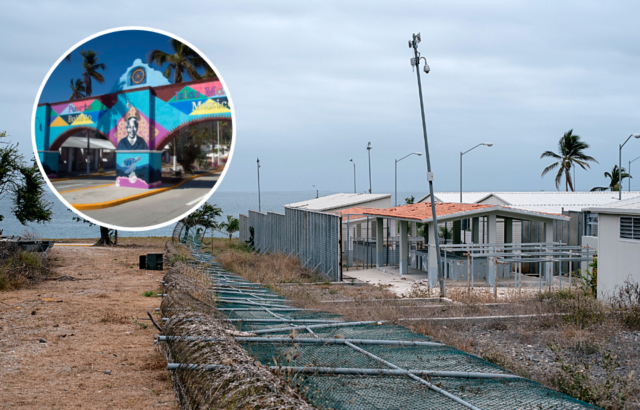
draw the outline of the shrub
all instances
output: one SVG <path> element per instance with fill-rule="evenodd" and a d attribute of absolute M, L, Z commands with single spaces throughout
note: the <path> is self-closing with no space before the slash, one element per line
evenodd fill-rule
<path fill-rule="evenodd" d="M 600 322 L 604 319 L 606 309 L 602 303 L 593 296 L 590 292 L 586 294 L 581 290 L 563 289 L 565 290 L 557 290 L 545 293 L 540 296 L 542 300 L 547 301 L 549 307 L 553 312 L 564 313 L 563 320 L 567 323 L 575 324 L 578 328 L 583 329 Z"/>
<path fill-rule="evenodd" d="M 634 330 L 640 330 L 640 284 L 633 282 L 628 278 L 622 286 L 616 286 L 614 293 L 610 300 L 613 309 L 619 312 L 618 319 L 627 327 Z"/>
<path fill-rule="evenodd" d="M 587 363 L 583 359 L 575 360 L 567 360 L 562 349 L 558 345 L 550 346 L 555 355 L 555 361 L 561 365 L 550 378 L 550 383 L 559 391 L 580 400 L 608 409 L 624 409 L 627 403 L 640 390 L 632 371 L 624 377 L 614 373 L 620 366 L 615 355 L 609 349 L 604 352 L 602 358 L 602 364 L 605 374 L 601 381 L 589 371 L 595 362 Z"/>

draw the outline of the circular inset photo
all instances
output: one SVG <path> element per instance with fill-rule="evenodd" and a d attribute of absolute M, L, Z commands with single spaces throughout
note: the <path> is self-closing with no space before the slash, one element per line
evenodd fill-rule
<path fill-rule="evenodd" d="M 212 63 L 191 44 L 171 34 L 147 28 L 120 28 L 99 33 L 80 42 L 60 58 L 43 81 L 36 99 L 33 115 L 33 142 L 40 168 L 50 187 L 60 200 L 81 217 L 100 225 L 114 229 L 136 231 L 163 227 L 182 219 L 206 201 L 223 178 L 232 155 L 235 135 L 233 106 L 226 85 Z"/>

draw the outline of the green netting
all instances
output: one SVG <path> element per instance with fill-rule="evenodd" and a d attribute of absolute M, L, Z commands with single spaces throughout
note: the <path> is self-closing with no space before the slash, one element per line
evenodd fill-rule
<path fill-rule="evenodd" d="M 321 409 L 462 409 L 466 407 L 407 376 L 379 376 L 289 373 L 282 373 L 281 376 L 297 387 L 310 403 Z M 424 376 L 423 379 L 480 409 L 593 409 L 598 408 L 579 401 L 526 379 L 476 379 Z M 249 353 L 263 364 L 271 366 L 301 366 L 382 369 L 389 369 L 386 365 L 343 344 L 271 343 L 241 343 Z M 358 347 L 402 368 L 415 370 L 493 373 L 509 373 L 500 367 L 449 346 L 358 345 Z M 314 335 L 303 329 L 295 331 L 298 338 L 330 338 L 388 340 L 429 341 L 429 337 L 413 332 L 402 326 L 387 323 L 324 328 L 312 328 Z M 218 303 L 219 308 L 248 309 L 252 310 L 220 311 L 229 319 L 275 319 L 274 315 L 256 305 L 252 306 L 236 301 L 229 303 Z M 275 308 L 272 312 L 279 317 L 292 320 L 311 319 L 344 321 L 342 317 L 332 313 L 309 310 L 282 311 Z M 212 280 L 219 285 L 223 279 L 231 285 L 266 290 L 216 266 L 211 275 Z M 232 322 L 238 330 L 250 332 L 267 329 L 291 328 L 291 323 Z M 270 291 L 258 295 L 279 300 L 266 302 L 251 296 L 220 291 L 218 297 L 243 299 L 258 303 L 288 305 L 285 299 Z M 204 263 L 215 265 L 214 259 L 210 255 L 194 252 L 194 257 Z M 258 335 L 262 337 L 291 337 L 291 330 Z M 190 243 L 191 249 L 197 249 L 198 243 Z"/>

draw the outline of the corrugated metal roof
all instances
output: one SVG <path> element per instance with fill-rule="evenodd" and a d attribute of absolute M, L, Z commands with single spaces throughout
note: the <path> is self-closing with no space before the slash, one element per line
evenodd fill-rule
<path fill-rule="evenodd" d="M 593 207 L 585 208 L 582 210 L 596 213 L 624 214 L 640 214 L 640 195 L 635 197 L 629 198 L 609 203 L 599 207 Z"/>
<path fill-rule="evenodd" d="M 357 205 L 363 205 L 367 203 L 387 198 L 389 198 L 389 206 L 390 202 L 391 194 L 376 194 L 354 193 L 340 193 L 322 197 L 285 205 L 285 207 L 306 209 L 318 211 L 326 211 L 345 207 L 349 207 Z"/>
<path fill-rule="evenodd" d="M 617 199 L 619 193 L 610 191 L 596 192 L 573 192 L 551 191 L 533 191 L 531 192 L 475 192 L 463 193 L 463 201 L 466 203 L 485 203 L 492 198 L 499 199 L 507 205 L 519 209 L 551 213 L 561 213 L 562 210 L 569 211 L 580 211 L 585 208 L 605 205 Z M 459 192 L 435 192 L 436 199 L 445 202 L 459 202 Z M 640 196 L 640 192 L 636 191 L 630 192 L 622 192 L 623 199 Z M 424 202 L 428 197 L 428 195 L 419 201 Z"/>
<path fill-rule="evenodd" d="M 460 192 L 435 192 L 435 198 L 436 202 L 459 202 L 460 198 Z M 477 201 L 491 193 L 492 192 L 463 192 L 463 203 L 476 203 Z M 428 194 L 415 202 L 425 202 L 429 198 L 429 194 Z"/>
<path fill-rule="evenodd" d="M 87 148 L 87 138 L 78 137 L 72 136 L 67 139 L 62 145 L 63 148 Z M 93 138 L 89 138 L 90 145 L 90 149 L 100 149 L 115 150 L 116 148 L 109 140 Z"/>

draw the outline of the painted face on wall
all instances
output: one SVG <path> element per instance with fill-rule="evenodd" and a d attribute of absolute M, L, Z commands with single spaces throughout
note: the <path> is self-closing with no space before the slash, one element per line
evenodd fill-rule
<path fill-rule="evenodd" d="M 131 139 L 135 139 L 137 135 L 138 126 L 138 122 L 136 118 L 132 117 L 127 120 L 126 130 L 127 132 L 127 137 Z"/>

